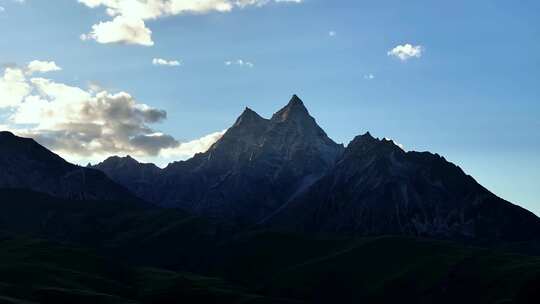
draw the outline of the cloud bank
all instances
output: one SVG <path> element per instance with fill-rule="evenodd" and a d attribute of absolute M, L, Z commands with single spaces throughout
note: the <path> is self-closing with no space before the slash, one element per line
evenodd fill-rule
<path fill-rule="evenodd" d="M 166 111 L 154 108 L 138 101 L 127 92 L 110 92 L 98 87 L 86 89 L 58 82 L 42 77 L 31 77 L 34 72 L 45 73 L 61 69 L 53 62 L 33 61 L 25 68 L 5 68 L 0 77 L 0 109 L 7 111 L 8 115 L 5 122 L 0 122 L 3 129 L 11 131 L 21 136 L 31 137 L 52 150 L 71 160 L 104 158 L 113 154 L 125 155 L 129 154 L 140 157 L 172 157 L 187 158 L 198 152 L 203 152 L 220 137 L 221 131 L 190 142 L 182 143 L 172 136 L 155 130 L 151 125 L 164 121 L 167 117 Z"/>

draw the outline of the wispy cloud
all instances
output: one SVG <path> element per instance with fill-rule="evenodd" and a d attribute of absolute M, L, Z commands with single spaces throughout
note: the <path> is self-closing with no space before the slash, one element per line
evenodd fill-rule
<path fill-rule="evenodd" d="M 161 66 L 170 66 L 172 67 L 181 65 L 181 62 L 177 60 L 168 60 L 160 58 L 155 58 L 152 60 L 152 64 L 154 65 Z"/>
<path fill-rule="evenodd" d="M 375 75 L 370 73 L 370 74 L 363 75 L 365 76 L 363 78 L 366 80 L 371 80 L 375 79 Z"/>
<path fill-rule="evenodd" d="M 236 65 L 236 66 L 252 68 L 254 67 L 254 63 L 240 59 L 236 59 L 238 60 L 231 60 L 225 61 L 225 65 L 227 66 L 231 66 Z"/>
<path fill-rule="evenodd" d="M 80 36 L 81 40 L 94 40 L 99 43 L 118 43 L 148 46 L 154 45 L 152 38 L 152 31 L 146 26 L 146 21 L 151 20 L 155 20 L 163 17 L 179 15 L 189 13 L 200 13 L 219 12 L 224 13 L 229 12 L 236 8 L 243 8 L 249 6 L 255 6 L 259 7 L 264 6 L 272 2 L 281 3 L 302 3 L 302 0 L 156 0 L 146 1 L 124 0 L 78 0 L 78 2 L 90 8 L 94 8 L 103 7 L 112 20 L 101 22 L 93 25 L 91 31 Z"/>
<path fill-rule="evenodd" d="M 328 35 L 331 37 L 333 37 L 337 35 L 338 34 L 334 31 L 332 30 L 328 32 Z"/>
<path fill-rule="evenodd" d="M 424 47 L 420 45 L 415 46 L 411 44 L 402 44 L 404 45 L 399 45 L 395 47 L 391 50 L 387 52 L 387 56 L 395 57 L 401 60 L 402 61 L 406 61 L 412 58 L 418 58 L 422 57 L 424 51 Z"/>

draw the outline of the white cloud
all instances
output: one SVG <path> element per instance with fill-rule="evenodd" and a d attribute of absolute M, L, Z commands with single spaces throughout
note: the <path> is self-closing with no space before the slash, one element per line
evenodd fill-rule
<path fill-rule="evenodd" d="M 27 71 L 26 69 L 27 74 L 32 74 L 37 72 L 40 73 L 45 73 L 55 71 L 59 71 L 62 69 L 53 61 L 43 61 L 35 60 L 30 62 L 27 66 Z"/>
<path fill-rule="evenodd" d="M 185 159 L 190 157 L 198 153 L 207 151 L 210 147 L 222 137 L 226 130 L 221 131 L 213 133 L 191 141 L 181 143 L 176 147 L 164 149 L 162 150 L 160 155 L 166 158 L 171 159 Z"/>
<path fill-rule="evenodd" d="M 180 66 L 181 64 L 181 62 L 177 60 L 168 60 L 160 58 L 155 58 L 152 60 L 152 64 L 154 65 L 163 66 Z"/>
<path fill-rule="evenodd" d="M 89 155 L 96 153 L 105 153 L 128 152 L 140 155 L 156 155 L 163 148 L 175 147 L 179 143 L 171 136 L 155 132 L 149 125 L 164 120 L 167 113 L 138 102 L 127 92 L 111 93 L 103 90 L 97 93 L 43 78 L 34 78 L 26 79 L 22 69 L 9 69 L 4 70 L 4 76 L 0 84 L 1 107 L 11 107 L 13 110 L 7 121 L 12 129 L 19 130 L 20 134 L 35 138 L 48 147 L 56 151 L 68 154 Z M 25 129 L 19 129 L 22 124 Z"/>
<path fill-rule="evenodd" d="M 39 77 L 28 77 L 22 68 L 5 68 L 0 79 L 0 108 L 10 108 L 9 115 L 5 121 L 0 121 L 0 129 L 11 131 L 21 136 L 30 137 L 69 160 L 83 164 L 89 161 L 96 161 L 112 155 L 132 155 L 144 159 L 150 159 L 162 165 L 168 160 L 171 161 L 190 157 L 197 153 L 206 151 L 211 145 L 221 137 L 224 131 L 213 133 L 198 139 L 182 143 L 170 135 L 154 130 L 150 125 L 161 122 L 167 118 L 166 112 L 137 101 L 133 96 L 126 92 L 109 92 L 96 85 L 91 85 L 89 90 Z"/>
<path fill-rule="evenodd" d="M 329 31 L 328 34 L 330 37 L 333 37 L 337 35 L 338 34 L 334 31 Z"/>
<path fill-rule="evenodd" d="M 5 8 L 1 6 L 0 7 L 0 13 L 4 12 L 5 10 Z"/>
<path fill-rule="evenodd" d="M 227 12 L 231 11 L 235 8 L 243 8 L 249 6 L 263 6 L 271 2 L 281 2 L 300 3 L 304 1 L 300 0 L 186 0 L 148 0 L 144 1 L 136 0 L 78 0 L 78 2 L 90 8 L 104 7 L 108 15 L 114 18 L 110 21 L 101 22 L 92 26 L 92 30 L 89 33 L 81 35 L 81 39 L 86 40 L 94 40 L 100 43 L 114 43 L 135 44 L 139 45 L 150 46 L 154 44 L 151 37 L 152 31 L 146 27 L 145 21 L 158 19 L 167 16 L 171 16 L 192 13 Z"/>
<path fill-rule="evenodd" d="M 424 49 L 424 47 L 420 45 L 413 46 L 412 44 L 406 44 L 402 45 L 399 45 L 395 47 L 391 50 L 387 52 L 387 55 L 390 56 L 398 58 L 402 61 L 406 61 L 412 58 L 419 58 L 423 55 Z"/>
<path fill-rule="evenodd" d="M 155 45 L 151 37 L 152 31 L 147 28 L 143 20 L 141 19 L 126 17 L 122 15 L 115 17 L 112 21 L 101 22 L 92 26 L 92 31 L 87 34 L 83 34 L 79 37 L 84 41 L 89 40 L 95 40 L 96 42 L 104 44 L 111 43 L 134 44 L 146 46 L 150 46 Z"/>
<path fill-rule="evenodd" d="M 231 60 L 225 61 L 225 65 L 228 66 L 236 65 L 242 67 L 254 68 L 254 63 L 250 62 L 251 61 L 246 61 L 242 59 L 238 59 L 236 60 Z"/>
<path fill-rule="evenodd" d="M 85 90 L 41 78 L 35 78 L 30 80 L 36 91 L 36 95 L 30 95 L 21 103 L 10 117 L 8 121 L 15 125 L 32 125 L 23 134 L 34 138 L 48 147 L 60 153 L 90 156 L 96 153 L 108 153 L 112 154 L 125 152 L 137 155 L 157 155 L 161 149 L 178 146 L 178 142 L 171 136 L 154 131 L 149 125 L 164 120 L 166 116 L 166 112 L 137 102 L 131 95 L 125 92 L 111 93 L 104 91 L 94 94 Z"/>
<path fill-rule="evenodd" d="M 97 93 L 104 90 L 100 84 L 92 81 L 87 84 L 89 92 L 93 93 Z"/>
<path fill-rule="evenodd" d="M 371 80 L 375 79 L 375 75 L 370 73 L 371 74 L 368 74 L 364 75 L 364 79 L 369 80 Z"/>
<path fill-rule="evenodd" d="M 26 96 L 31 93 L 31 86 L 27 83 L 26 78 L 22 70 L 14 68 L 6 68 L 2 77 L 0 77 L 0 108 L 13 107 L 19 105 Z"/>
<path fill-rule="evenodd" d="M 149 156 L 137 155 L 136 159 L 141 162 L 149 163 L 153 163 L 159 167 L 163 168 L 172 162 L 189 159 L 196 154 L 205 152 L 216 142 L 222 137 L 226 130 L 223 131 L 211 133 L 200 138 L 180 143 L 177 147 L 162 149 L 157 156 Z M 69 161 L 85 165 L 88 163 L 98 163 L 111 156 L 110 154 L 100 153 L 102 154 L 94 154 L 90 156 L 73 155 L 73 154 L 63 156 Z M 119 153 L 115 155 L 121 156 L 134 155 L 129 153 Z M 1 126 L 0 124 L 0 129 L 6 129 Z"/>

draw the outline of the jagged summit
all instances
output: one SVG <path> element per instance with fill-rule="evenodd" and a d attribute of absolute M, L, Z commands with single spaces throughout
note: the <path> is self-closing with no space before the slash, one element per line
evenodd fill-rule
<path fill-rule="evenodd" d="M 302 100 L 297 95 L 293 95 L 288 103 L 282 108 L 275 113 L 273 115 L 271 119 L 267 119 L 262 117 L 256 112 L 247 106 L 236 120 L 231 129 L 238 127 L 257 127 L 259 128 L 264 127 L 268 129 L 272 128 L 277 124 L 281 123 L 292 122 L 304 129 L 310 129 L 315 130 L 319 133 L 326 135 L 318 125 L 313 117 L 309 113 Z"/>
<path fill-rule="evenodd" d="M 346 161 L 349 159 L 356 159 L 365 155 L 370 155 L 370 157 L 381 157 L 396 160 L 396 157 L 401 157 L 407 153 L 393 141 L 385 138 L 381 139 L 373 137 L 368 131 L 365 134 L 357 136 L 348 144 L 344 154 L 340 161 Z"/>
<path fill-rule="evenodd" d="M 265 217 L 292 197 L 300 187 L 307 187 L 332 167 L 345 148 L 332 141 L 309 114 L 303 103 L 295 94 L 287 104 L 270 119 L 263 118 L 250 108 L 246 108 L 231 127 L 209 150 L 186 161 L 174 163 L 168 166 L 156 177 L 158 181 L 152 188 L 146 189 L 140 188 L 141 183 L 133 184 L 126 174 L 119 176 L 109 172 L 109 176 L 127 182 L 127 186 L 146 199 L 167 206 L 184 208 L 221 217 L 227 214 L 258 221 Z"/>
<path fill-rule="evenodd" d="M 153 164 L 147 164 L 139 162 L 138 160 L 129 155 L 124 156 L 126 157 L 114 156 L 112 156 L 106 159 L 102 162 L 94 166 L 89 166 L 91 167 L 95 167 L 101 169 L 105 167 L 116 167 L 127 166 L 131 167 L 138 166 L 151 166 L 156 168 L 159 169 L 159 167 L 158 167 Z"/>
<path fill-rule="evenodd" d="M 373 135 L 369 132 L 364 133 L 366 134 L 356 136 L 348 145 L 347 147 L 362 146 L 366 147 L 369 146 L 376 144 L 384 146 L 391 146 L 402 149 L 392 140 L 387 138 L 381 138 L 383 139 L 373 137 Z"/>
<path fill-rule="evenodd" d="M 377 140 L 377 139 L 373 137 L 369 131 L 361 135 L 355 136 L 351 142 L 346 146 L 350 147 L 356 145 L 362 144 L 366 142 L 378 141 Z"/>
<path fill-rule="evenodd" d="M 281 122 L 298 119 L 309 120 L 314 120 L 309 114 L 309 113 L 303 102 L 297 95 L 293 95 L 288 104 L 273 115 L 271 120 L 274 121 Z"/>
<path fill-rule="evenodd" d="M 126 157 L 115 156 L 111 156 L 95 166 L 90 165 L 89 167 L 109 168 L 116 167 L 132 167 L 141 165 L 141 163 L 137 160 L 129 155 L 124 156 Z"/>
<path fill-rule="evenodd" d="M 122 162 L 128 162 L 139 163 L 138 161 L 129 155 L 124 156 L 126 157 L 114 156 L 110 157 L 105 160 L 105 162 L 109 161 Z"/>
<path fill-rule="evenodd" d="M 116 156 L 110 157 L 98 164 L 93 166 L 91 165 L 88 167 L 104 172 L 108 177 L 124 186 L 135 193 L 138 193 L 138 187 L 145 186 L 149 184 L 162 170 L 154 164 L 142 163 L 138 161 L 129 155 L 123 157 Z"/>
<path fill-rule="evenodd" d="M 248 126 L 266 121 L 266 120 L 257 113 L 248 107 L 246 107 L 244 111 L 242 113 L 237 119 L 233 126 L 234 127 L 244 126 Z"/>
<path fill-rule="evenodd" d="M 286 107 L 292 107 L 305 108 L 303 101 L 295 94 L 294 93 Z"/>
<path fill-rule="evenodd" d="M 273 115 L 271 119 L 265 119 L 247 106 L 234 124 L 224 135 L 210 150 L 215 151 L 221 147 L 227 150 L 226 154 L 230 154 L 231 151 L 237 151 L 234 153 L 240 153 L 245 152 L 243 148 L 254 147 L 259 147 L 270 148 L 271 150 L 284 151 L 293 149 L 295 147 L 302 150 L 308 147 L 313 147 L 317 150 L 328 150 L 326 146 L 330 146 L 331 154 L 339 154 L 340 149 L 326 134 L 309 113 L 303 102 L 297 95 L 293 95 L 287 105 L 282 108 Z"/>

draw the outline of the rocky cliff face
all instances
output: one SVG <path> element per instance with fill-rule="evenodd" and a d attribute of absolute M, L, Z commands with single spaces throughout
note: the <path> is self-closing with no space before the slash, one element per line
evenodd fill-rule
<path fill-rule="evenodd" d="M 280 207 L 293 197 L 299 189 L 321 177 L 328 170 L 333 167 L 343 151 L 343 147 L 333 142 L 317 124 L 298 97 L 293 96 L 289 104 L 279 111 L 270 119 L 264 119 L 250 109 L 246 109 L 231 128 L 207 152 L 196 155 L 193 159 L 183 162 L 174 163 L 165 168 L 158 183 L 159 193 L 153 193 L 151 198 L 163 205 L 171 207 L 180 207 L 219 217 L 236 217 L 250 221 L 260 221 Z"/>
<path fill-rule="evenodd" d="M 391 141 L 373 138 L 369 133 L 357 137 L 345 148 L 332 141 L 309 114 L 303 103 L 296 95 L 270 119 L 263 118 L 247 107 L 231 128 L 208 151 L 196 155 L 190 160 L 173 163 L 161 170 L 137 163 L 129 159 L 109 161 L 97 166 L 114 179 L 130 188 L 139 196 L 160 206 L 180 208 L 205 215 L 305 233 L 332 235 L 369 235 L 392 234 L 433 236 L 445 238 L 501 239 L 508 240 L 531 239 L 540 235 L 540 221 L 535 215 L 495 196 L 456 166 L 438 155 L 425 152 L 405 152 Z"/>
<path fill-rule="evenodd" d="M 377 235 L 386 234 L 417 235 L 447 238 L 464 238 L 515 241 L 536 238 L 540 232 L 540 221 L 534 214 L 499 198 L 484 188 L 459 168 L 438 155 L 425 152 L 405 152 L 391 141 L 375 139 L 369 133 L 354 138 L 334 168 L 324 177 L 319 180 L 272 220 L 274 227 L 302 232 L 331 235 Z"/>
<path fill-rule="evenodd" d="M 49 194 L 58 197 L 80 200 L 137 200 L 134 196 L 122 186 L 114 182 L 100 171 L 81 167 L 70 164 L 57 155 L 51 152 L 31 139 L 18 137 L 8 132 L 0 132 L 0 188 L 28 189 Z"/>

